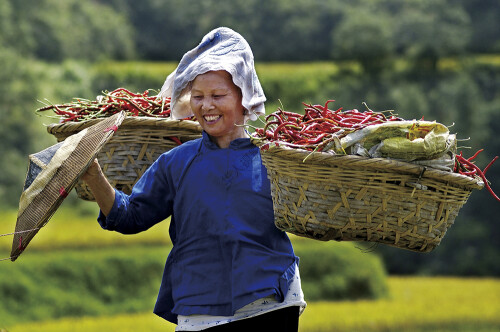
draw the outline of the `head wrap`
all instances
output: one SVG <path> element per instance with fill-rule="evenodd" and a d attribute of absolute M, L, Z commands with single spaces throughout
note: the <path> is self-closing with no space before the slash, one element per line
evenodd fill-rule
<path fill-rule="evenodd" d="M 170 106 L 173 118 L 180 119 L 192 116 L 193 114 L 189 104 L 190 93 L 188 85 L 196 76 L 210 71 L 225 70 L 231 74 L 234 84 L 242 90 L 242 104 L 246 111 L 246 119 L 256 120 L 257 116 L 265 114 L 264 103 L 266 99 L 255 70 L 253 53 L 248 43 L 241 35 L 226 27 L 219 27 L 205 35 L 199 45 L 185 54 L 182 58 L 177 68 L 167 78 L 159 94 L 163 99 L 171 97 Z"/>

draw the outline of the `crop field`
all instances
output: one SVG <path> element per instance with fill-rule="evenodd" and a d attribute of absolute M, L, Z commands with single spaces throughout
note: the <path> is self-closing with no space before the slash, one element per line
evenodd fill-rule
<path fill-rule="evenodd" d="M 389 277 L 390 295 L 388 299 L 373 301 L 309 302 L 307 307 L 301 318 L 300 332 L 341 331 L 477 331 L 500 331 L 500 280 L 494 279 L 433 278 L 419 277 Z M 175 326 L 149 313 L 125 314 L 108 317 L 93 317 L 71 318 L 26 324 L 19 324 L 8 328 L 9 332 L 39 331 L 58 332 L 119 331 L 123 332 L 140 331 L 174 331 Z"/>

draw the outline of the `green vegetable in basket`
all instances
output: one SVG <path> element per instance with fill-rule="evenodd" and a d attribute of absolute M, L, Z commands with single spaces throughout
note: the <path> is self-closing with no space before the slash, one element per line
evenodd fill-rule
<path fill-rule="evenodd" d="M 357 149 L 363 148 L 370 157 L 377 157 L 391 158 L 409 161 L 418 160 L 428 160 L 438 158 L 449 150 L 450 144 L 454 144 L 454 140 L 449 140 L 449 131 L 447 127 L 437 122 L 421 121 L 400 121 L 390 122 L 369 126 L 353 133 L 349 134 L 340 140 L 344 149 L 356 145 Z"/>

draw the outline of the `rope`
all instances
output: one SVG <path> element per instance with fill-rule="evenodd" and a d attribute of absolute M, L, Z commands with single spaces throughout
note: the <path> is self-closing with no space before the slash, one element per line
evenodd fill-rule
<path fill-rule="evenodd" d="M 12 233 L 0 234 L 0 237 L 12 235 L 25 233 L 33 231 L 36 231 L 41 229 L 41 227 L 36 228 L 27 230 L 14 232 Z"/>
<path fill-rule="evenodd" d="M 21 255 L 16 255 L 14 256 L 13 256 L 5 258 L 0 259 L 0 261 L 11 260 L 13 258 L 19 257 Z"/>
<path fill-rule="evenodd" d="M 42 228 L 40 227 L 36 228 L 27 230 L 14 232 L 12 233 L 0 234 L 0 237 L 8 236 L 12 235 L 25 233 L 39 230 Z M 0 258 L 0 262 L 3 261 L 10 260 L 12 259 L 20 256 L 20 254 L 18 255 L 12 256 L 5 258 Z M 22 238 L 21 236 L 20 242 L 20 246 L 22 246 Z M 23 249 L 24 251 L 24 248 Z"/>

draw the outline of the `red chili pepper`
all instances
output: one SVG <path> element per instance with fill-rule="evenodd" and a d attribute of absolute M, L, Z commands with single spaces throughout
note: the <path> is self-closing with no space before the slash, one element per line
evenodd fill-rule
<path fill-rule="evenodd" d="M 370 125 L 388 121 L 383 113 L 374 112 L 371 110 L 361 112 L 355 108 L 344 112 L 342 106 L 335 111 L 329 110 L 329 104 L 335 100 L 327 100 L 324 105 L 316 105 L 304 103 L 304 113 L 302 116 L 297 113 L 289 112 L 279 109 L 266 117 L 266 123 L 263 130 L 256 132 L 256 135 L 267 138 L 271 141 L 278 140 L 283 144 L 293 147 L 301 147 L 307 150 L 313 150 L 320 151 L 325 138 L 330 135 L 335 135 L 340 138 L 350 133 Z M 391 115 L 390 121 L 401 120 Z"/>
<path fill-rule="evenodd" d="M 327 110 L 328 110 L 328 104 L 335 101 L 336 100 L 328 100 L 325 102 L 324 109 Z"/>
<path fill-rule="evenodd" d="M 105 92 L 101 99 L 94 101 L 90 101 L 79 98 L 75 98 L 73 103 L 58 105 L 51 105 L 38 109 L 37 112 L 41 111 L 52 110 L 57 115 L 61 116 L 61 122 L 78 121 L 108 116 L 124 110 L 128 116 L 136 116 L 141 115 L 145 116 L 166 117 L 170 116 L 170 97 L 163 100 L 157 96 L 148 97 L 149 89 L 142 93 L 134 93 L 124 88 L 119 88 L 109 92 Z"/>
<path fill-rule="evenodd" d="M 483 174 L 486 174 L 487 171 L 491 166 L 499 157 L 500 156 L 495 156 L 491 162 L 490 160 L 490 162 L 485 168 L 483 171 Z"/>
<path fill-rule="evenodd" d="M 116 89 L 110 93 L 110 94 L 114 95 L 119 93 L 120 92 L 125 92 L 126 95 L 137 97 L 141 97 L 141 94 L 133 93 L 125 88 L 118 88 Z"/>
<path fill-rule="evenodd" d="M 278 135 L 282 129 L 288 126 L 289 127 L 293 127 L 297 129 L 301 129 L 300 127 L 296 127 L 298 126 L 294 123 L 290 122 L 285 122 L 281 124 L 274 130 L 274 136 L 276 140 L 278 137 Z"/>
<path fill-rule="evenodd" d="M 500 201 L 500 198 L 494 193 L 487 180 L 483 172 L 480 168 L 473 163 L 460 155 L 456 155 L 456 157 L 459 162 L 472 170 L 472 169 L 476 170 L 477 174 L 482 178 L 484 185 L 493 197 L 498 201 Z"/>
<path fill-rule="evenodd" d="M 173 141 L 178 145 L 181 145 L 182 143 L 178 137 L 173 136 L 169 136 L 168 138 Z"/>
<path fill-rule="evenodd" d="M 306 143 L 309 144 L 315 144 L 321 142 L 323 138 L 327 136 L 327 134 L 325 133 L 320 134 L 318 137 L 317 137 L 314 139 L 306 140 Z"/>
<path fill-rule="evenodd" d="M 310 105 L 304 104 L 305 105 L 308 107 L 305 110 L 305 117 L 308 119 L 322 118 L 322 115 L 320 111 L 314 108 Z"/>
<path fill-rule="evenodd" d="M 112 109 L 114 105 L 113 104 L 109 104 L 107 105 L 102 108 L 102 112 L 107 112 L 111 109 Z"/>
<path fill-rule="evenodd" d="M 479 150 L 471 157 L 466 160 L 471 161 L 473 160 L 477 157 L 479 153 L 483 151 L 485 149 L 481 149 Z"/>
<path fill-rule="evenodd" d="M 272 113 L 265 117 L 266 122 L 269 122 L 269 120 L 272 116 L 273 117 L 277 120 L 277 122 L 280 124 L 284 122 L 282 118 L 277 114 L 276 113 Z"/>
<path fill-rule="evenodd" d="M 475 175 L 476 175 L 477 172 L 476 169 L 471 170 L 473 171 L 459 171 L 459 175 L 460 174 L 467 176 L 471 176 L 471 177 Z"/>
<path fill-rule="evenodd" d="M 359 123 L 362 124 L 366 123 L 374 118 L 371 114 L 368 115 Z"/>
<path fill-rule="evenodd" d="M 290 112 L 279 109 L 277 112 L 277 113 L 282 114 L 288 117 L 288 118 L 297 119 L 302 117 L 303 115 L 301 114 Z"/>
<path fill-rule="evenodd" d="M 302 137 L 298 134 L 291 130 L 285 130 L 285 134 L 291 137 L 293 139 L 291 140 L 297 141 L 302 139 Z"/>

